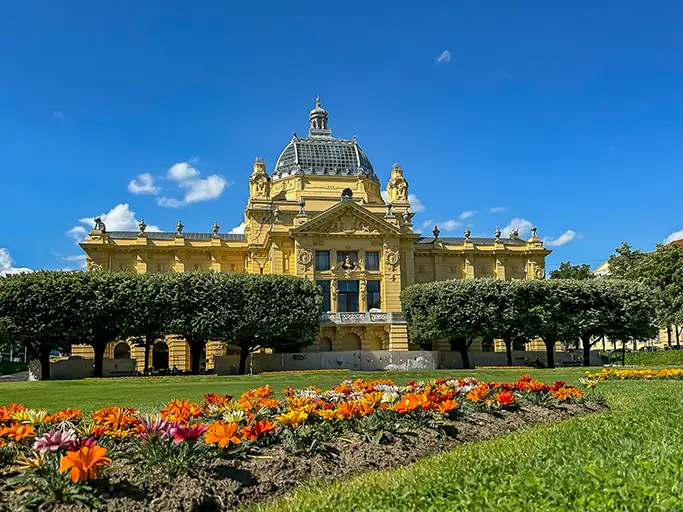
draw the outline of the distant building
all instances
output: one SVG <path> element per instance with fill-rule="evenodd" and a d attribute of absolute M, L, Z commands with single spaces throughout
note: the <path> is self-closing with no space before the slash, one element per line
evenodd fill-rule
<path fill-rule="evenodd" d="M 402 289 L 412 284 L 449 279 L 544 279 L 546 255 L 551 254 L 533 229 L 527 241 L 514 232 L 506 239 L 498 228 L 491 238 L 475 238 L 466 227 L 462 237 L 441 237 L 437 226 L 428 237 L 414 232 L 405 172 L 399 164 L 393 164 L 385 190 L 388 203 L 383 199 L 379 176 L 355 139 L 334 139 L 328 126 L 328 113 L 318 100 L 309 115 L 309 129 L 307 137 L 292 136 L 269 174 L 262 158 L 256 158 L 249 180 L 249 196 L 245 210 L 244 233 L 222 233 L 216 222 L 210 232 L 186 232 L 179 220 L 175 232 L 148 232 L 143 221 L 139 231 L 108 231 L 100 219 L 81 246 L 86 253 L 88 270 L 134 269 L 138 272 L 184 271 L 191 269 L 210 269 L 220 272 L 297 275 L 316 281 L 324 295 L 324 307 L 318 339 L 309 350 L 409 350 L 408 329 L 402 317 L 399 296 Z M 156 368 L 175 366 L 181 370 L 189 367 L 189 348 L 184 340 L 170 339 L 155 344 L 151 363 Z M 140 371 L 144 364 L 144 349 L 122 342 L 110 344 L 105 357 L 137 359 Z M 207 366 L 212 366 L 212 356 L 224 353 L 223 343 L 207 344 Z M 93 357 L 92 349 L 86 345 L 73 347 L 73 355 Z M 453 186 L 450 182 L 433 186 Z"/>

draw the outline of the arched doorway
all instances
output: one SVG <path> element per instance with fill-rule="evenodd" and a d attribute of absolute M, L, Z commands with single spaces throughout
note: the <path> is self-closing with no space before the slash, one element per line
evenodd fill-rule
<path fill-rule="evenodd" d="M 349 350 L 347 351 L 356 350 L 361 350 L 361 341 L 359 336 L 353 333 L 347 333 L 342 339 L 340 345 L 340 350 Z"/>
<path fill-rule="evenodd" d="M 131 356 L 131 352 L 129 344 L 125 342 L 120 342 L 115 346 L 114 351 L 114 359 L 129 359 Z"/>
<path fill-rule="evenodd" d="M 382 350 L 382 343 L 383 345 L 382 339 L 376 336 L 370 336 L 365 338 L 363 350 L 370 350 L 377 351 Z"/>
<path fill-rule="evenodd" d="M 328 337 L 322 337 L 319 342 L 319 346 L 320 352 L 328 352 L 332 350 L 332 342 L 330 338 Z"/>
<path fill-rule="evenodd" d="M 152 358 L 152 365 L 156 371 L 157 370 L 168 369 L 169 365 L 169 348 L 167 343 L 159 341 L 155 343 L 153 347 Z"/>

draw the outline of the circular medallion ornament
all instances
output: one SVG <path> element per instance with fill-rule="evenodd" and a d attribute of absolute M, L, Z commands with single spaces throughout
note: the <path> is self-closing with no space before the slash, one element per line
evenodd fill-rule
<path fill-rule="evenodd" d="M 538 279 L 543 279 L 545 276 L 545 272 L 544 268 L 540 267 L 535 269 L 535 277 Z"/>
<path fill-rule="evenodd" d="M 310 265 L 312 261 L 313 256 L 311 252 L 303 249 L 299 252 L 298 258 L 298 262 L 303 265 L 306 266 Z"/>

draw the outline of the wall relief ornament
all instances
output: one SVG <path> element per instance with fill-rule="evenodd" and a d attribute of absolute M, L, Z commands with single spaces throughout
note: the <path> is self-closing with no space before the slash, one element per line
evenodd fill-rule
<path fill-rule="evenodd" d="M 103 270 L 102 264 L 101 266 L 100 264 L 90 261 L 87 265 L 87 270 L 90 271 L 96 271 Z"/>
<path fill-rule="evenodd" d="M 541 267 L 537 267 L 534 272 L 534 275 L 536 279 L 544 279 L 545 277 L 545 269 Z"/>
<path fill-rule="evenodd" d="M 313 256 L 312 252 L 302 248 L 302 249 L 299 250 L 298 255 L 298 262 L 305 267 L 307 267 L 311 264 L 313 260 Z"/>
<path fill-rule="evenodd" d="M 399 264 L 400 258 L 398 251 L 394 251 L 385 244 L 384 249 L 385 255 L 385 259 L 386 263 L 392 267 L 392 270 Z"/>

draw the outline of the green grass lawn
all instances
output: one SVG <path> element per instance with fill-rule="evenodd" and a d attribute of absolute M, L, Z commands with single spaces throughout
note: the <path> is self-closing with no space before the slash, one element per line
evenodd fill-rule
<path fill-rule="evenodd" d="M 306 510 L 327 511 L 423 510 L 512 511 L 683 511 L 683 381 L 652 381 L 607 381 L 597 388 L 606 398 L 612 409 L 607 413 L 576 418 L 559 423 L 540 426 L 485 442 L 468 445 L 438 456 L 426 459 L 408 468 L 382 473 L 370 473 L 346 482 L 311 485 L 301 489 L 291 497 L 278 503 L 257 507 L 260 511 L 277 512 Z"/>
<path fill-rule="evenodd" d="M 146 410 L 157 408 L 173 398 L 183 397 L 198 400 L 206 393 L 212 392 L 237 396 L 248 389 L 268 384 L 279 394 L 287 385 L 296 388 L 314 385 L 324 389 L 348 379 L 361 377 L 367 379 L 390 378 L 399 383 L 422 379 L 454 376 L 458 377 L 473 376 L 483 380 L 505 380 L 516 379 L 525 373 L 530 373 L 538 379 L 548 381 L 559 380 L 576 381 L 585 373 L 581 367 L 551 370 L 448 370 L 401 372 L 346 372 L 232 376 L 187 376 L 144 378 L 97 379 L 72 381 L 20 382 L 0 382 L 0 404 L 18 402 L 32 408 L 45 408 L 51 411 L 66 407 L 76 407 L 87 411 L 106 406 L 118 405 Z"/>

